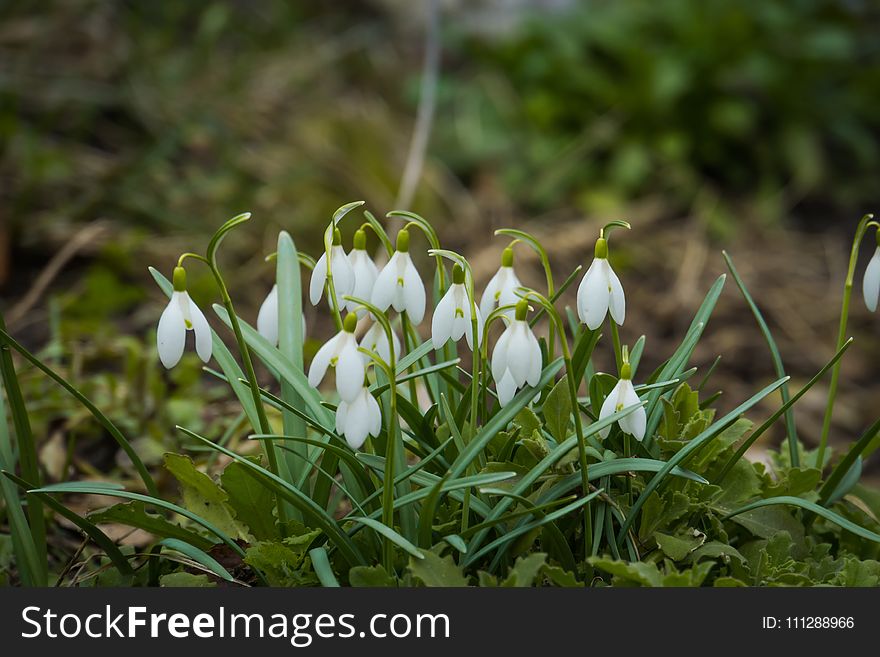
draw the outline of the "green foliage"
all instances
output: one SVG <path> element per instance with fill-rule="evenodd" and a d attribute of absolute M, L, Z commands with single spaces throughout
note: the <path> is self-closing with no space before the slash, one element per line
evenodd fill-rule
<path fill-rule="evenodd" d="M 815 200 L 850 208 L 871 201 L 880 155 L 875 136 L 880 128 L 874 108 L 880 91 L 877 51 L 870 45 L 876 22 L 868 5 L 818 0 L 773 4 L 760 0 L 673 0 L 653 3 L 601 2 L 577 3 L 557 12 L 535 12 L 531 20 L 489 39 L 457 33 L 455 43 L 471 66 L 443 89 L 441 108 L 455 112 L 456 122 L 438 125 L 442 154 L 460 170 L 471 170 L 487 160 L 498 163 L 505 190 L 517 203 L 534 209 L 559 206 L 561 198 L 588 212 L 614 211 L 634 196 L 661 194 L 673 213 L 697 206 L 697 214 L 718 230 L 730 229 L 736 205 L 747 201 L 762 217 L 777 220 L 788 203 Z M 829 81 L 847 79 L 845 88 Z"/>

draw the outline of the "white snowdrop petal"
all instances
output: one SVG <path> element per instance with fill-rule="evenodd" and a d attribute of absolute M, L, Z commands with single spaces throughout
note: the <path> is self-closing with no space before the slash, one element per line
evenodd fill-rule
<path fill-rule="evenodd" d="M 399 257 L 399 253 L 395 252 L 379 274 L 374 284 L 371 296 L 371 303 L 376 306 L 382 311 L 386 311 L 391 304 L 395 295 L 397 284 L 397 264 Z"/>
<path fill-rule="evenodd" d="M 509 403 L 516 393 L 517 386 L 509 370 L 505 372 L 500 381 L 496 381 L 496 391 L 499 399 L 499 403 L 502 407 Z"/>
<path fill-rule="evenodd" d="M 356 249 L 349 256 L 349 260 L 351 264 L 354 280 L 351 294 L 352 296 L 366 301 L 370 301 L 374 285 L 378 275 L 378 270 L 375 264 L 369 256 L 364 250 Z M 356 303 L 352 302 L 348 304 L 349 311 L 354 311 L 358 307 Z M 362 308 L 357 311 L 359 317 L 363 317 L 367 310 Z"/>
<path fill-rule="evenodd" d="M 337 407 L 336 416 L 336 421 L 335 426 L 337 434 L 344 434 L 345 432 L 346 423 L 348 408 L 348 402 L 341 401 Z"/>
<path fill-rule="evenodd" d="M 487 285 L 480 300 L 479 308 L 482 315 L 485 319 L 491 313 L 495 306 L 496 302 L 495 296 L 498 289 L 498 281 L 503 268 L 497 271 L 490 280 Z"/>
<path fill-rule="evenodd" d="M 354 286 L 354 274 L 349 259 L 341 245 L 332 246 L 331 253 L 331 272 L 333 279 L 338 305 L 343 308 L 346 302 L 342 300 L 342 297 L 350 294 Z"/>
<path fill-rule="evenodd" d="M 450 288 L 437 305 L 433 313 L 431 333 L 432 339 L 432 343 L 435 349 L 440 349 L 450 338 L 452 333 L 454 321 L 454 304 L 455 302 L 452 288 Z"/>
<path fill-rule="evenodd" d="M 583 312 L 581 319 L 592 331 L 600 327 L 607 313 L 610 297 L 607 278 L 605 269 L 602 265 L 604 259 L 595 259 L 588 270 L 579 288 L 578 296 L 580 301 L 579 305 Z"/>
<path fill-rule="evenodd" d="M 326 253 L 322 253 L 313 270 L 311 276 L 309 290 L 309 297 L 312 305 L 317 305 L 321 299 L 326 281 L 327 268 Z"/>
<path fill-rule="evenodd" d="M 531 386 L 536 386 L 540 381 L 542 369 L 542 356 L 540 346 L 537 339 L 532 332 L 528 330 L 529 345 L 528 360 L 529 369 L 526 376 L 526 382 Z"/>
<path fill-rule="evenodd" d="M 373 396 L 367 392 L 368 397 L 369 419 L 369 434 L 376 437 L 380 434 L 382 418 L 380 406 Z"/>
<path fill-rule="evenodd" d="M 189 303 L 189 310 L 190 318 L 195 336 L 195 345 L 197 354 L 202 361 L 206 363 L 210 360 L 212 352 L 212 334 L 210 326 L 201 310 L 198 307 L 187 295 Z"/>
<path fill-rule="evenodd" d="M 319 348 L 311 363 L 308 375 L 308 379 L 310 386 L 317 387 L 323 379 L 331 360 L 337 355 L 337 344 L 342 335 L 338 333 Z"/>
<path fill-rule="evenodd" d="M 616 408 L 620 395 L 621 380 L 619 381 L 608 395 L 602 405 L 599 416 L 599 420 L 602 420 L 612 415 L 617 410 Z M 610 425 L 599 431 L 600 435 L 603 439 L 607 438 L 613 425 Z"/>
<path fill-rule="evenodd" d="M 880 297 L 880 246 L 878 246 L 866 269 L 863 281 L 863 293 L 865 302 L 868 310 L 872 312 L 876 311 Z"/>
<path fill-rule="evenodd" d="M 186 338 L 186 327 L 178 295 L 182 292 L 174 292 L 159 321 L 157 331 L 157 347 L 160 360 L 164 367 L 169 369 L 175 366 L 181 358 L 184 350 Z"/>
<path fill-rule="evenodd" d="M 341 399 L 348 401 L 353 401 L 363 387 L 365 368 L 364 361 L 357 349 L 357 345 L 353 337 L 349 333 L 350 338 L 340 351 L 336 366 L 336 387 Z"/>
<path fill-rule="evenodd" d="M 424 317 L 426 301 L 426 292 L 422 281 L 413 263 L 409 260 L 404 271 L 404 281 L 403 292 L 405 303 L 405 308 L 411 322 L 416 326 L 420 324 Z"/>
<path fill-rule="evenodd" d="M 609 309 L 612 319 L 619 325 L 623 325 L 625 317 L 625 298 L 623 289 L 619 279 L 609 264 L 606 264 L 609 280 L 609 285 L 611 289 L 609 301 Z"/>
<path fill-rule="evenodd" d="M 497 342 L 493 351 L 491 361 L 491 369 L 494 380 L 498 383 L 501 379 L 507 369 L 508 359 L 508 346 L 512 333 L 512 325 L 509 325 L 504 331 Z"/>
<path fill-rule="evenodd" d="M 260 308 L 257 319 L 257 328 L 259 333 L 275 347 L 278 343 L 279 324 L 278 311 L 278 287 L 276 283 L 272 288 Z"/>
<path fill-rule="evenodd" d="M 508 354 L 509 354 L 507 367 L 518 387 L 522 387 L 525 383 L 530 373 L 530 361 L 531 347 L 529 339 L 529 331 L 526 321 L 515 320 L 513 324 L 515 328 L 515 332 L 511 338 L 508 347 Z"/>

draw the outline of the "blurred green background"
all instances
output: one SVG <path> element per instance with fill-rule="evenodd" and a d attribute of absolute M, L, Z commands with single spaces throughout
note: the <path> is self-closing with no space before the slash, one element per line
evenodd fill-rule
<path fill-rule="evenodd" d="M 494 270 L 503 241 L 490 239 L 493 229 L 506 224 L 532 230 L 546 242 L 561 276 L 590 258 L 597 228 L 609 219 L 628 218 L 636 230 L 612 240 L 612 259 L 624 282 L 630 306 L 623 340 L 647 334 L 646 369 L 668 356 L 712 280 L 724 270 L 719 249 L 729 248 L 775 333 L 797 388 L 831 356 L 847 253 L 855 222 L 876 203 L 880 165 L 880 5 L 869 0 L 582 0 L 447 0 L 439 3 L 440 67 L 428 151 L 410 208 L 435 221 L 447 245 L 470 255 L 481 284 Z M 396 0 L 332 2 L 135 2 L 6 0 L 0 4 L 0 300 L 12 331 L 49 357 L 158 455 L 175 442 L 171 426 L 223 424 L 223 393 L 206 383 L 193 356 L 168 376 L 159 370 L 151 341 L 162 299 L 145 272 L 148 263 L 168 272 L 182 250 L 200 250 L 219 223 L 246 209 L 256 221 L 223 246 L 239 311 L 251 320 L 271 283 L 272 269 L 262 261 L 282 227 L 290 231 L 302 249 L 314 254 L 332 210 L 357 198 L 379 216 L 396 207 L 418 108 L 429 2 Z M 725 355 L 714 381 L 728 407 L 773 375 L 766 348 L 731 284 L 697 356 L 699 366 Z M 35 374 L 24 374 L 54 478 L 108 466 L 116 456 L 70 401 Z M 855 302 L 852 327 L 860 355 L 847 360 L 834 436 L 849 440 L 868 423 L 880 391 L 876 319 Z M 803 438 L 816 439 L 824 392 L 817 387 L 797 410 Z M 209 280 L 193 269 L 194 296 L 204 307 L 217 299 Z M 526 283 L 541 284 L 538 265 L 523 251 L 519 267 Z M 321 338 L 325 324 L 310 311 L 309 334 Z"/>

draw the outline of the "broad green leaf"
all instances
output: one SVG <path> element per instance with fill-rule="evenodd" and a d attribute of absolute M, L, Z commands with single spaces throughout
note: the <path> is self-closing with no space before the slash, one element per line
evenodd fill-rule
<path fill-rule="evenodd" d="M 536 552 L 524 557 L 519 557 L 511 569 L 507 577 L 501 584 L 502 587 L 529 587 L 535 584 L 535 580 L 542 572 L 546 564 L 547 554 Z"/>
<path fill-rule="evenodd" d="M 292 547 L 284 543 L 275 541 L 262 541 L 251 546 L 246 550 L 245 562 L 249 565 L 263 573 L 269 585 L 275 587 L 296 587 L 313 585 L 318 583 L 317 577 L 313 572 L 304 547 Z"/>
<path fill-rule="evenodd" d="M 410 558 L 408 569 L 411 575 L 428 587 L 468 587 L 468 581 L 461 567 L 455 564 L 451 556 L 441 557 L 433 551 L 424 551 L 422 559 Z"/>
<path fill-rule="evenodd" d="M 667 556 L 674 561 L 681 561 L 698 548 L 705 542 L 706 538 L 705 534 L 692 529 L 687 532 L 673 535 L 657 532 L 653 535 L 661 551 Z"/>
<path fill-rule="evenodd" d="M 256 539 L 261 540 L 278 539 L 278 534 L 273 513 L 273 497 L 270 490 L 256 481 L 240 463 L 232 462 L 227 465 L 221 476 L 222 489 L 226 492 L 228 505 L 234 510 L 237 522 L 245 524 Z"/>
<path fill-rule="evenodd" d="M 564 441 L 568 435 L 568 429 L 571 418 L 572 407 L 566 378 L 562 378 L 552 389 L 544 402 L 542 410 L 547 427 L 551 435 L 559 442 Z"/>
<path fill-rule="evenodd" d="M 193 574 L 186 572 L 175 572 L 167 574 L 161 576 L 159 580 L 160 587 L 175 588 L 175 587 L 188 588 L 205 588 L 216 587 L 216 584 L 210 580 L 208 576 L 204 574 Z"/>
<path fill-rule="evenodd" d="M 202 536 L 168 521 L 162 516 L 147 512 L 144 502 L 136 501 L 124 503 L 119 503 L 105 509 L 88 514 L 87 519 L 96 525 L 116 523 L 138 528 L 160 538 L 175 538 L 202 549 L 209 549 L 214 543 Z"/>
<path fill-rule="evenodd" d="M 377 564 L 373 566 L 357 566 L 350 569 L 348 574 L 349 578 L 349 582 L 352 587 L 363 587 L 376 588 L 397 587 L 397 582 L 387 572 L 383 566 Z"/>
<path fill-rule="evenodd" d="M 252 540 L 246 527 L 235 518 L 235 512 L 227 502 L 229 496 L 209 476 L 197 470 L 192 460 L 188 456 L 169 453 L 165 455 L 165 467 L 177 480 L 180 485 L 184 507 L 206 519 L 228 535 L 247 541 Z"/>

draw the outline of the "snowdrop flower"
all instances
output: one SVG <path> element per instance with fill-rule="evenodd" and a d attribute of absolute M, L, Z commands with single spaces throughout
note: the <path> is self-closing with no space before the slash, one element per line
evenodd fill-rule
<path fill-rule="evenodd" d="M 425 288 L 408 252 L 409 242 L 409 232 L 404 228 L 397 235 L 397 249 L 380 273 L 374 284 L 371 299 L 372 304 L 382 311 L 386 311 L 391 306 L 398 312 L 406 312 L 413 325 L 419 325 L 424 317 L 426 298 Z"/>
<path fill-rule="evenodd" d="M 257 329 L 260 335 L 261 335 L 274 346 L 277 346 L 279 341 L 279 317 L 278 294 L 278 287 L 275 283 L 261 306 L 258 314 L 257 323 Z M 305 315 L 302 318 L 302 334 L 304 339 L 306 331 L 306 326 Z"/>
<path fill-rule="evenodd" d="M 210 360 L 212 351 L 212 337 L 210 327 L 204 315 L 191 299 L 186 289 L 186 274 L 183 267 L 175 267 L 173 275 L 173 292 L 169 302 L 160 318 L 157 330 L 157 344 L 160 361 L 168 369 L 174 367 L 181 359 L 185 345 L 187 331 L 192 330 L 195 335 L 195 346 L 198 356 L 206 363 Z"/>
<path fill-rule="evenodd" d="M 366 386 L 362 386 L 353 401 L 343 401 L 338 405 L 336 413 L 336 431 L 344 436 L 349 446 L 355 450 L 363 445 L 368 435 L 378 437 L 381 426 L 381 413 L 379 405 Z"/>
<path fill-rule="evenodd" d="M 338 229 L 334 229 L 332 246 L 330 251 L 331 263 L 331 269 L 334 285 L 337 308 L 344 309 L 345 303 L 342 297 L 351 293 L 354 286 L 354 274 L 350 261 L 341 244 L 341 235 Z M 313 305 L 317 305 L 322 297 L 327 278 L 327 261 L 325 252 L 319 258 L 312 272 L 309 291 L 310 300 Z"/>
<path fill-rule="evenodd" d="M 601 237 L 596 241 L 595 250 L 595 257 L 580 283 L 577 294 L 577 310 L 580 320 L 592 330 L 596 330 L 603 322 L 609 310 L 613 320 L 619 325 L 624 324 L 625 312 L 625 302 L 624 291 L 618 278 L 612 269 L 607 259 L 608 251 L 607 241 Z"/>
<path fill-rule="evenodd" d="M 380 323 L 375 322 L 364 335 L 360 342 L 360 347 L 376 353 L 381 359 L 387 363 L 391 363 L 391 352 L 386 332 Z M 395 358 L 399 357 L 400 351 L 400 342 L 397 336 L 392 329 L 392 341 Z"/>
<path fill-rule="evenodd" d="M 640 399 L 634 389 L 631 379 L 631 366 L 627 361 L 622 366 L 618 382 L 606 398 L 600 410 L 599 419 L 601 420 L 627 407 L 640 403 Z M 617 421 L 623 432 L 632 435 L 639 441 L 643 440 L 646 428 L 646 409 L 642 406 Z M 603 439 L 608 437 L 611 426 L 599 431 Z"/>
<path fill-rule="evenodd" d="M 350 295 L 356 298 L 370 301 L 374 285 L 379 273 L 377 267 L 366 251 L 366 232 L 360 229 L 355 233 L 353 249 L 348 256 L 353 275 L 353 285 Z M 357 312 L 358 316 L 362 317 L 366 314 L 366 310 L 358 307 L 357 302 L 347 302 L 348 309 L 353 312 Z"/>
<path fill-rule="evenodd" d="M 471 323 L 471 304 L 465 285 L 465 271 L 458 263 L 453 266 L 453 283 L 438 304 L 434 312 L 432 320 L 432 341 L 435 349 L 440 349 L 450 338 L 456 342 L 464 335 L 467 341 L 468 347 L 473 351 L 473 333 Z M 475 308 L 476 312 L 478 348 L 482 341 L 483 322 L 480 310 Z"/>
<path fill-rule="evenodd" d="M 519 299 L 515 291 L 521 284 L 513 269 L 513 249 L 509 247 L 502 252 L 502 265 L 488 283 L 481 298 L 479 308 L 482 318 L 488 318 L 489 314 L 497 307 L 507 305 L 516 304 Z M 505 313 L 512 318 L 514 313 Z"/>
<path fill-rule="evenodd" d="M 496 344 L 492 355 L 491 368 L 500 405 L 504 406 L 512 399 L 517 389 L 522 388 L 526 384 L 533 386 L 539 384 L 542 368 L 542 356 L 538 342 L 527 321 L 528 303 L 523 299 L 518 302 L 515 311 L 515 317 L 508 325 Z"/>
<path fill-rule="evenodd" d="M 880 229 L 878 229 L 877 236 L 878 245 L 866 269 L 863 281 L 863 292 L 866 305 L 868 309 L 872 312 L 876 311 L 878 304 L 878 298 L 880 298 Z"/>
<path fill-rule="evenodd" d="M 313 359 L 309 369 L 308 380 L 311 386 L 317 388 L 324 377 L 329 366 L 336 369 L 336 388 L 341 400 L 348 402 L 354 402 L 361 389 L 365 373 L 365 363 L 359 350 L 354 334 L 358 319 L 354 313 L 349 313 L 345 318 L 342 330 L 324 344 L 318 351 Z"/>

